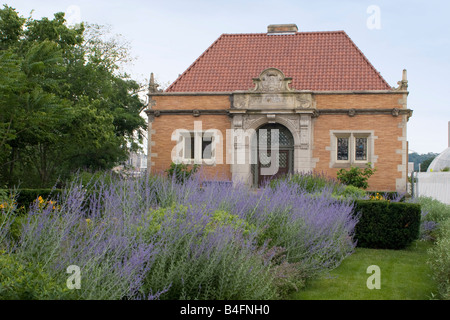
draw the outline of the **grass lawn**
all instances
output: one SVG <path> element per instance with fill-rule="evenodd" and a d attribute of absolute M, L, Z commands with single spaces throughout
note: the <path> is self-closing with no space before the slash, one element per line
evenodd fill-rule
<path fill-rule="evenodd" d="M 302 300 L 428 300 L 432 298 L 432 292 L 436 292 L 436 285 L 431 276 L 430 268 L 426 263 L 428 254 L 426 250 L 432 246 L 431 242 L 416 241 L 408 248 L 404 250 L 382 250 L 357 248 L 353 254 L 342 262 L 340 266 L 329 273 L 309 282 L 306 288 L 292 295 L 291 299 Z M 381 289 L 368 289 L 366 282 L 373 272 L 367 274 L 367 268 L 372 265 L 377 265 L 380 269 Z"/>

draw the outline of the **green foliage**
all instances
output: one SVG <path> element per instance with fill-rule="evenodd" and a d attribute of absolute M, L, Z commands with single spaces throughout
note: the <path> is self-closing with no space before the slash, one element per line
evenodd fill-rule
<path fill-rule="evenodd" d="M 8 201 L 9 199 L 9 190 L 5 189 L 0 189 L 0 204 L 1 204 Z"/>
<path fill-rule="evenodd" d="M 433 160 L 434 160 L 437 155 L 426 159 L 421 162 L 420 171 L 423 172 L 427 172 L 428 168 Z"/>
<path fill-rule="evenodd" d="M 158 207 L 160 208 L 150 210 L 144 217 L 137 227 L 137 231 L 146 238 L 150 239 L 156 235 L 161 229 L 163 223 L 169 223 L 170 220 L 180 221 L 186 219 L 186 214 L 188 207 L 174 203 L 169 207 Z M 218 228 L 226 227 L 230 227 L 237 232 L 241 232 L 244 236 L 249 234 L 251 232 L 255 231 L 256 227 L 250 224 L 245 220 L 224 210 L 216 210 L 204 216 L 209 220 L 204 229 L 205 235 L 212 233 Z"/>
<path fill-rule="evenodd" d="M 41 196 L 45 201 L 53 199 L 56 199 L 62 191 L 61 189 L 15 189 L 16 197 L 16 202 L 17 208 L 22 208 L 26 209 Z M 8 194 L 10 190 L 4 189 L 0 189 L 0 194 Z"/>
<path fill-rule="evenodd" d="M 42 265 L 20 261 L 12 254 L 0 253 L 0 300 L 52 300 L 71 299 L 73 292 L 68 289 L 64 280 L 65 274 L 58 279 L 50 275 L 42 270 Z"/>
<path fill-rule="evenodd" d="M 240 230 L 244 236 L 256 230 L 255 226 L 248 223 L 248 221 L 240 218 L 236 215 L 230 214 L 229 212 L 222 210 L 217 210 L 210 214 L 210 220 L 206 226 L 205 230 L 207 233 L 212 232 L 216 229 L 222 227 L 230 227 L 236 231 Z"/>
<path fill-rule="evenodd" d="M 432 222 L 440 223 L 450 219 L 450 205 L 448 205 L 430 197 L 421 196 L 414 199 L 415 202 L 421 205 L 422 211 L 426 214 L 424 218 L 427 221 L 434 221 Z"/>
<path fill-rule="evenodd" d="M 430 259 L 429 257 L 428 263 L 431 267 L 433 272 L 433 278 L 438 282 L 438 287 L 437 298 L 445 300 L 450 300 L 450 218 L 441 223 L 439 231 L 439 235 L 437 240 L 435 244 L 429 251 Z"/>
<path fill-rule="evenodd" d="M 418 197 L 413 200 L 421 205 L 424 214 L 423 221 L 428 222 L 437 223 L 437 228 L 433 230 L 433 235 L 432 237 L 435 241 L 433 247 L 428 251 L 429 255 L 428 263 L 432 270 L 432 277 L 436 280 L 438 288 L 436 298 L 444 300 L 450 300 L 450 206 L 430 197 Z"/>
<path fill-rule="evenodd" d="M 398 202 L 393 202 L 382 200 L 372 201 L 374 200 L 356 200 L 354 212 L 359 214 L 359 221 L 355 229 L 355 237 L 358 242 L 358 247 L 382 249 L 404 249 L 413 241 L 418 239 L 419 235 L 421 216 L 421 208 L 419 204 Z"/>
<path fill-rule="evenodd" d="M 438 154 L 439 153 L 434 153 L 430 152 L 426 154 L 419 154 L 415 152 L 408 154 L 408 161 L 414 163 L 414 171 L 419 171 L 419 164 L 421 164 L 420 168 L 422 172 L 423 171 L 427 171 L 428 166 L 431 162 Z M 427 163 L 422 163 L 426 160 L 428 160 Z"/>
<path fill-rule="evenodd" d="M 5 4 L 3 10 L 0 9 L 0 50 L 4 50 L 8 48 L 11 44 L 17 42 L 19 38 L 23 32 L 23 26 L 25 23 L 26 19 L 18 16 L 14 9 L 9 7 Z"/>
<path fill-rule="evenodd" d="M 45 188 L 53 186 L 58 178 L 65 179 L 80 168 L 95 170 L 109 169 L 127 159 L 129 151 L 138 149 L 138 143 L 142 141 L 146 121 L 139 115 L 144 105 L 137 94 L 142 87 L 126 75 L 118 72 L 123 61 L 127 60 L 130 51 L 115 37 L 110 40 L 104 38 L 106 31 L 102 26 L 91 27 L 83 24 L 72 27 L 67 26 L 63 13 L 56 13 L 53 19 L 24 19 L 12 8 L 5 5 L 0 11 L 0 177 L 10 187 L 18 185 L 29 188 Z"/>
<path fill-rule="evenodd" d="M 366 189 L 368 188 L 368 180 L 376 171 L 376 169 L 372 168 L 370 163 L 368 163 L 366 168 L 362 169 L 358 167 L 352 167 L 348 170 L 340 169 L 337 174 L 337 179 L 342 183 L 346 185 L 351 185 L 359 188 Z"/>
<path fill-rule="evenodd" d="M 251 253 L 247 247 L 242 247 L 230 239 L 226 240 L 226 245 L 221 244 L 216 248 L 191 256 L 192 247 L 202 245 L 202 239 L 211 236 L 219 228 L 231 227 L 238 233 L 246 234 L 255 228 L 236 216 L 222 210 L 218 210 L 205 215 L 205 225 L 190 225 L 188 233 L 175 227 L 183 225 L 183 220 L 187 219 L 187 213 L 188 207 L 174 204 L 170 207 L 151 210 L 144 218 L 144 225 L 138 225 L 139 234 L 152 240 L 159 232 L 164 232 L 164 237 L 170 239 L 168 245 L 164 245 L 164 251 L 161 251 L 148 274 L 143 287 L 144 292 L 164 289 L 166 284 L 170 283 L 170 290 L 160 298 L 169 300 L 188 299 L 231 300 L 260 299 L 275 299 L 289 286 L 285 282 L 287 268 L 285 264 L 267 263 L 263 256 Z M 162 229 L 162 225 L 170 227 Z M 172 232 L 182 233 L 176 235 Z"/>
<path fill-rule="evenodd" d="M 339 192 L 336 192 L 332 195 L 340 199 L 342 198 L 345 199 L 354 200 L 359 199 L 363 199 L 367 196 L 367 192 L 357 187 L 350 185 L 348 185 Z"/>
<path fill-rule="evenodd" d="M 378 197 L 382 197 L 382 199 L 387 200 L 402 201 L 402 202 L 406 200 L 407 196 L 408 195 L 404 195 L 397 193 L 399 192 L 391 191 L 386 192 L 380 191 L 366 191 L 367 195 L 372 198 L 372 197 L 376 198 L 378 195 Z"/>
<path fill-rule="evenodd" d="M 172 161 L 170 168 L 165 171 L 167 173 L 169 178 L 173 178 L 176 182 L 181 183 L 182 183 L 191 178 L 193 174 L 195 174 L 198 170 L 199 166 L 195 163 L 190 169 L 188 165 L 180 163 L 181 164 L 177 164 L 173 162 Z"/>
<path fill-rule="evenodd" d="M 323 174 L 319 174 L 314 172 L 306 173 L 297 174 L 286 176 L 271 180 L 269 184 L 271 188 L 276 188 L 279 183 L 285 181 L 290 185 L 298 187 L 299 189 L 309 193 L 314 193 L 323 191 L 325 189 L 329 190 L 332 192 L 340 192 L 342 186 L 338 182 Z"/>

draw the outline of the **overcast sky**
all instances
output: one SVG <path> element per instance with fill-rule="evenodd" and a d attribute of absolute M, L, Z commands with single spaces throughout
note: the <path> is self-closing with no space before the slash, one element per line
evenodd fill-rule
<path fill-rule="evenodd" d="M 450 39 L 450 6 L 448 1 L 364 1 L 350 0 L 346 1 L 260 0 L 238 0 L 216 1 L 211 0 L 171 1 L 157 1 L 131 0 L 127 1 L 85 0 L 58 1 L 2 0 L 6 4 L 13 7 L 24 17 L 28 17 L 33 9 L 33 18 L 52 17 L 55 12 L 65 12 L 69 22 L 85 22 L 111 26 L 113 33 L 120 34 L 130 43 L 132 56 L 136 58 L 133 64 L 126 67 L 126 71 L 137 81 L 147 80 L 152 71 L 161 83 L 171 83 L 182 73 L 223 33 L 265 33 L 269 24 L 296 23 L 300 31 L 327 31 L 344 30 L 391 86 L 396 86 L 402 75 L 402 70 L 407 68 L 409 85 L 408 107 L 415 112 L 408 124 L 408 136 L 410 152 L 426 153 L 431 152 L 439 153 L 448 147 L 448 123 L 450 119 Z"/>

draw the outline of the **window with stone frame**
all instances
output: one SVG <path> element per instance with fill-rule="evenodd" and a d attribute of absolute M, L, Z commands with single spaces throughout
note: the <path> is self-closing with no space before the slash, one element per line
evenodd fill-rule
<path fill-rule="evenodd" d="M 183 160 L 193 162 L 196 160 L 200 161 L 207 160 L 213 160 L 213 149 L 214 135 L 209 132 L 191 132 L 182 134 L 183 142 Z"/>
<path fill-rule="evenodd" d="M 332 131 L 331 138 L 332 139 L 331 144 L 331 167 L 338 167 L 336 168 L 348 167 L 354 165 L 364 165 L 373 161 L 373 144 L 370 142 L 373 136 L 372 132 L 348 131 L 350 132 L 338 131 Z"/>

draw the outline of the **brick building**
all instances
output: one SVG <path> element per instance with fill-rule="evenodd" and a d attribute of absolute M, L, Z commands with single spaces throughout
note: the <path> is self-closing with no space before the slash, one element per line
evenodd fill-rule
<path fill-rule="evenodd" d="M 407 144 L 407 123 L 412 112 L 407 106 L 407 87 L 406 70 L 397 88 L 391 88 L 344 31 L 299 33 L 296 25 L 270 25 L 266 33 L 252 34 L 223 34 L 173 83 L 164 91 L 158 91 L 152 77 L 149 88 L 149 104 L 146 111 L 149 120 L 148 171 L 155 173 L 167 169 L 172 162 L 195 163 L 202 164 L 209 177 L 223 180 L 242 181 L 251 186 L 256 186 L 266 178 L 288 173 L 316 171 L 335 177 L 339 168 L 364 167 L 369 163 L 378 170 L 369 180 L 370 189 L 381 191 L 406 191 L 408 155 Z"/>

